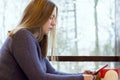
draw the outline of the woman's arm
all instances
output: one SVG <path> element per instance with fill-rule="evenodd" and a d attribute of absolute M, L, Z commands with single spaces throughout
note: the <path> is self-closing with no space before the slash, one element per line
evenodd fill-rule
<path fill-rule="evenodd" d="M 45 59 L 47 70 L 48 73 L 54 74 L 67 75 L 82 75 L 82 73 L 68 73 L 64 72 L 56 71 L 47 58 L 45 58 Z"/>
<path fill-rule="evenodd" d="M 48 59 L 46 57 L 45 60 L 47 69 L 47 73 L 55 74 L 64 75 L 81 75 L 82 76 L 83 75 L 84 76 L 84 80 L 92 80 L 94 76 L 92 75 L 91 74 L 93 73 L 90 71 L 87 70 L 86 73 L 68 73 L 56 71 L 50 63 Z M 89 71 L 90 72 L 91 72 L 90 74 Z"/>
<path fill-rule="evenodd" d="M 38 56 L 37 48 L 35 40 L 28 30 L 23 29 L 23 30 L 18 31 L 15 35 L 13 39 L 12 47 L 13 53 L 13 55 L 16 61 L 20 67 L 26 75 L 27 76 L 29 80 L 84 80 L 84 77 L 81 75 L 62 75 L 56 74 L 46 73 L 46 71 L 44 71 L 44 68 L 42 62 L 41 64 L 42 58 L 41 60 Z"/>

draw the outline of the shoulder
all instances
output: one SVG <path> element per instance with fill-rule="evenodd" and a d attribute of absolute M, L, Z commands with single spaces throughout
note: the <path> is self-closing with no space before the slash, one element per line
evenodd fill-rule
<path fill-rule="evenodd" d="M 22 29 L 18 31 L 14 34 L 12 41 L 12 45 L 14 50 L 16 49 L 17 51 L 18 48 L 22 48 L 20 49 L 25 48 L 30 48 L 32 49 L 30 50 L 34 49 L 35 46 L 36 48 L 36 42 L 37 42 L 35 38 L 31 32 L 29 30 L 25 29 Z M 33 48 L 31 48 L 31 47 L 32 47 Z"/>
<path fill-rule="evenodd" d="M 35 38 L 31 32 L 29 30 L 25 29 L 21 29 L 14 34 L 14 39 L 17 38 L 24 38 L 22 39 L 27 38 Z"/>
<path fill-rule="evenodd" d="M 15 33 L 15 37 L 17 35 L 32 35 L 32 34 L 29 30 L 25 29 L 21 29 L 19 30 Z"/>
<path fill-rule="evenodd" d="M 20 43 L 24 44 L 22 43 L 27 44 L 34 44 L 38 41 L 37 40 L 29 30 L 25 29 L 20 29 L 22 30 L 17 31 L 14 35 L 12 39 L 12 44 L 16 44 L 14 45 L 18 44 L 22 44 Z"/>

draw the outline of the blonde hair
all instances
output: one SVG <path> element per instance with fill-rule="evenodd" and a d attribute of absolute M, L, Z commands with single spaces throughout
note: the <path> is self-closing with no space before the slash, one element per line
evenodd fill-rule
<path fill-rule="evenodd" d="M 25 9 L 23 15 L 23 16 L 20 22 L 14 30 L 10 31 L 9 32 L 9 36 L 12 38 L 14 38 L 14 34 L 18 31 L 24 28 L 31 30 L 38 29 L 39 29 L 39 34 L 38 38 L 37 38 L 40 44 L 42 51 L 43 58 L 44 57 L 48 56 L 47 55 L 48 40 L 48 36 L 46 35 L 44 35 L 42 27 L 47 21 L 50 17 L 55 7 L 56 7 L 57 10 L 56 13 L 58 12 L 57 6 L 52 2 L 49 0 L 31 0 L 31 1 Z M 50 39 L 52 39 L 51 42 L 52 40 L 51 44 L 52 42 L 52 47 L 51 50 L 52 48 L 52 52 L 51 55 L 54 51 L 53 50 L 54 47 L 55 49 L 54 44 L 55 42 L 52 41 L 55 41 L 55 27 L 52 31 L 52 32 L 51 36 L 54 37 Z"/>

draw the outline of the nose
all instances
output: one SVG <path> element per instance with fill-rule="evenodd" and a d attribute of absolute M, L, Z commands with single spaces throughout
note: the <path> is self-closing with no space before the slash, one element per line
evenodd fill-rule
<path fill-rule="evenodd" d="M 51 25 L 54 27 L 56 24 L 56 20 L 52 20 Z"/>

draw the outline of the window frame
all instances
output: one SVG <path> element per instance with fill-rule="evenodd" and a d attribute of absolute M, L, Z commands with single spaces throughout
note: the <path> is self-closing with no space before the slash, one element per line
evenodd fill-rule
<path fill-rule="evenodd" d="M 54 56 L 56 61 L 63 61 L 64 62 L 69 61 L 73 61 L 77 62 L 82 61 L 90 61 L 99 62 L 97 61 L 106 62 L 119 62 L 120 60 L 120 56 Z M 51 62 L 51 56 L 48 56 L 48 57 Z"/>

